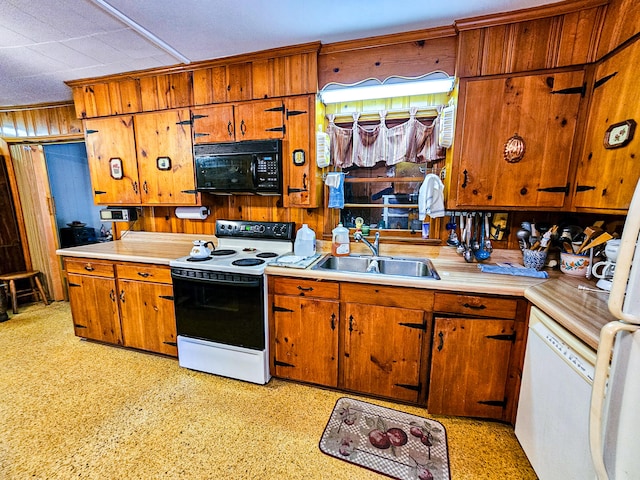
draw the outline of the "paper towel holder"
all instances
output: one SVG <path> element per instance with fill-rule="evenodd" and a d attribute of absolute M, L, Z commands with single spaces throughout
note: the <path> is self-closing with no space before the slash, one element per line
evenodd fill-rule
<path fill-rule="evenodd" d="M 177 218 L 186 219 L 205 219 L 211 214 L 209 207 L 203 206 L 198 207 L 176 207 L 175 214 Z"/>

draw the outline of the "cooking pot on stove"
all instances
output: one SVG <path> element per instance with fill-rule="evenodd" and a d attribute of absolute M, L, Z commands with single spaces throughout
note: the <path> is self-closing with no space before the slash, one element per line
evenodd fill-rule
<path fill-rule="evenodd" d="M 193 258 L 205 258 L 209 256 L 215 247 L 213 243 L 209 241 L 195 240 L 197 241 L 193 241 L 193 246 L 189 255 Z M 207 245 L 211 245 L 211 249 L 207 248 Z"/>

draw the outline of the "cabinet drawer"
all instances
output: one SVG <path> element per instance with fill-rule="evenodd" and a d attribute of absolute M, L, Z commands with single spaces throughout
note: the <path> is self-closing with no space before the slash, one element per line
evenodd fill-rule
<path fill-rule="evenodd" d="M 159 283 L 172 284 L 170 268 L 162 266 L 143 264 L 117 264 L 116 267 L 118 278 Z"/>
<path fill-rule="evenodd" d="M 434 311 L 437 312 L 459 314 L 465 314 L 482 317 L 486 317 L 512 319 L 516 318 L 517 306 L 517 300 L 513 299 L 496 298 L 472 295 L 436 293 L 435 298 Z"/>
<path fill-rule="evenodd" d="M 346 302 L 353 303 L 373 304 L 377 305 L 425 310 L 431 310 L 433 305 L 434 292 L 427 290 L 398 287 L 373 285 L 369 284 L 343 283 L 341 287 L 341 299 Z"/>
<path fill-rule="evenodd" d="M 273 293 L 281 295 L 290 295 L 321 298 L 339 299 L 339 284 L 332 282 L 324 282 L 304 279 L 292 278 L 273 278 Z"/>
<path fill-rule="evenodd" d="M 114 278 L 114 265 L 115 264 L 103 261 L 96 261 L 92 259 L 75 259 L 65 258 L 65 268 L 68 273 L 72 273 Z"/>

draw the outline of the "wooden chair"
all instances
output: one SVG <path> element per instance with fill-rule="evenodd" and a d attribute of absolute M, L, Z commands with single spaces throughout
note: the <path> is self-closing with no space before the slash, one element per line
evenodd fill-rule
<path fill-rule="evenodd" d="M 38 276 L 40 272 L 36 270 L 37 271 L 28 271 L 5 274 L 0 275 L 0 283 L 5 282 L 8 284 L 12 303 L 12 309 L 14 314 L 18 314 L 18 298 L 26 296 L 34 296 L 37 302 L 38 294 L 45 305 L 48 305 L 48 301 L 44 290 Z M 17 290 L 15 281 L 29 279 L 31 288 L 21 290 Z"/>

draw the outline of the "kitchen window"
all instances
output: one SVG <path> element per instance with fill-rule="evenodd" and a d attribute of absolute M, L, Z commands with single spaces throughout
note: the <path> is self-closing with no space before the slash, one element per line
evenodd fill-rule
<path fill-rule="evenodd" d="M 418 193 L 426 174 L 431 173 L 440 174 L 446 152 L 437 145 L 439 106 L 420 109 L 415 107 L 393 112 L 381 111 L 370 114 L 353 113 L 344 115 L 328 114 L 329 126 L 327 130 L 331 138 L 332 169 L 344 172 L 344 205 L 339 214 L 339 219 L 346 227 L 355 228 L 359 218 L 371 229 L 389 231 L 385 236 L 413 238 L 422 238 L 422 222 L 418 215 Z"/>

